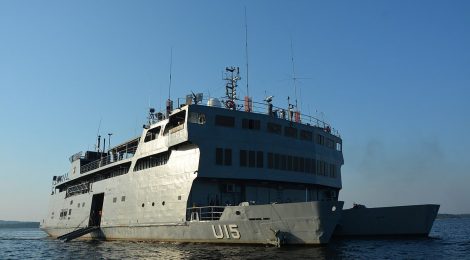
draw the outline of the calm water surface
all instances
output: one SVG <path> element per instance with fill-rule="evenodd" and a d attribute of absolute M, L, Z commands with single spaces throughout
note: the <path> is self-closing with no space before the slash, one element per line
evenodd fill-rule
<path fill-rule="evenodd" d="M 147 242 L 109 241 L 82 241 L 78 240 L 65 243 L 49 238 L 40 229 L 0 229 L 0 259 L 314 259 L 336 259 L 340 258 L 367 259 L 470 259 L 470 218 L 462 219 L 442 219 L 436 220 L 429 238 L 411 239 L 350 239 L 334 240 L 326 246 L 304 247 L 295 247 L 291 246 L 280 248 L 260 246 L 230 246 L 203 244 L 182 244 Z"/>

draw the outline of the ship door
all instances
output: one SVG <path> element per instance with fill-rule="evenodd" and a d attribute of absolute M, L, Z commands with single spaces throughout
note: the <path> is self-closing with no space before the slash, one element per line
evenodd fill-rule
<path fill-rule="evenodd" d="M 89 226 L 100 226 L 104 197 L 104 193 L 99 193 L 101 194 L 97 194 L 93 195 L 90 213 L 89 224 Z"/>

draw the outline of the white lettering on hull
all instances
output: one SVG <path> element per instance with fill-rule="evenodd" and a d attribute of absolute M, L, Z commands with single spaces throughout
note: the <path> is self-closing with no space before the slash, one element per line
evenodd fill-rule
<path fill-rule="evenodd" d="M 231 239 L 229 238 L 236 239 L 240 239 L 241 235 L 236 224 L 230 224 L 228 225 L 211 225 L 212 231 L 215 238 L 220 239 Z"/>

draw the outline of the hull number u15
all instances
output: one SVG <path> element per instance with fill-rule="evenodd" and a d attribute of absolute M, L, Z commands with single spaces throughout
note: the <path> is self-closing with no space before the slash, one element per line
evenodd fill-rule
<path fill-rule="evenodd" d="M 236 224 L 230 224 L 228 225 L 211 225 L 212 231 L 215 238 L 220 239 L 231 239 L 229 238 L 236 239 L 240 239 L 240 233 Z"/>

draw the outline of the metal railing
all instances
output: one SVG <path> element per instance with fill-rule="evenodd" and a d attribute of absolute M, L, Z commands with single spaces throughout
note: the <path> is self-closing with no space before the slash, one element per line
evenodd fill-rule
<path fill-rule="evenodd" d="M 133 157 L 137 149 L 137 145 L 133 147 L 127 148 L 126 151 L 118 153 L 112 153 L 102 158 L 89 163 L 80 167 L 80 173 L 82 174 L 93 170 L 107 165 L 113 163 Z"/>
<path fill-rule="evenodd" d="M 191 221 L 204 221 L 215 220 L 219 220 L 225 208 L 224 206 L 207 206 L 203 207 L 192 207 L 187 209 L 187 219 Z"/>
<path fill-rule="evenodd" d="M 85 182 L 81 183 L 68 187 L 66 191 L 66 197 L 74 196 L 74 195 L 86 193 L 90 190 L 90 182 Z"/>
<path fill-rule="evenodd" d="M 287 109 L 275 106 L 272 106 L 272 117 L 307 125 L 315 126 L 324 129 L 324 131 L 330 133 L 335 136 L 340 137 L 339 131 L 323 120 L 316 118 L 316 117 L 301 113 L 293 108 Z M 268 114 L 269 103 L 265 102 L 261 102 L 251 101 L 252 107 L 250 113 L 264 114 Z M 242 104 L 237 105 L 237 110 L 246 111 L 244 108 L 244 100 L 235 100 Z M 185 105 L 186 99 L 184 98 L 178 98 L 177 101 L 178 107 Z M 207 106 L 208 99 L 204 99 L 197 105 Z M 224 97 L 218 99 L 221 101 L 221 108 L 230 109 L 225 107 Z M 298 120 L 296 120 L 296 113 L 298 113 Z M 180 100 L 184 102 L 180 103 Z"/>

